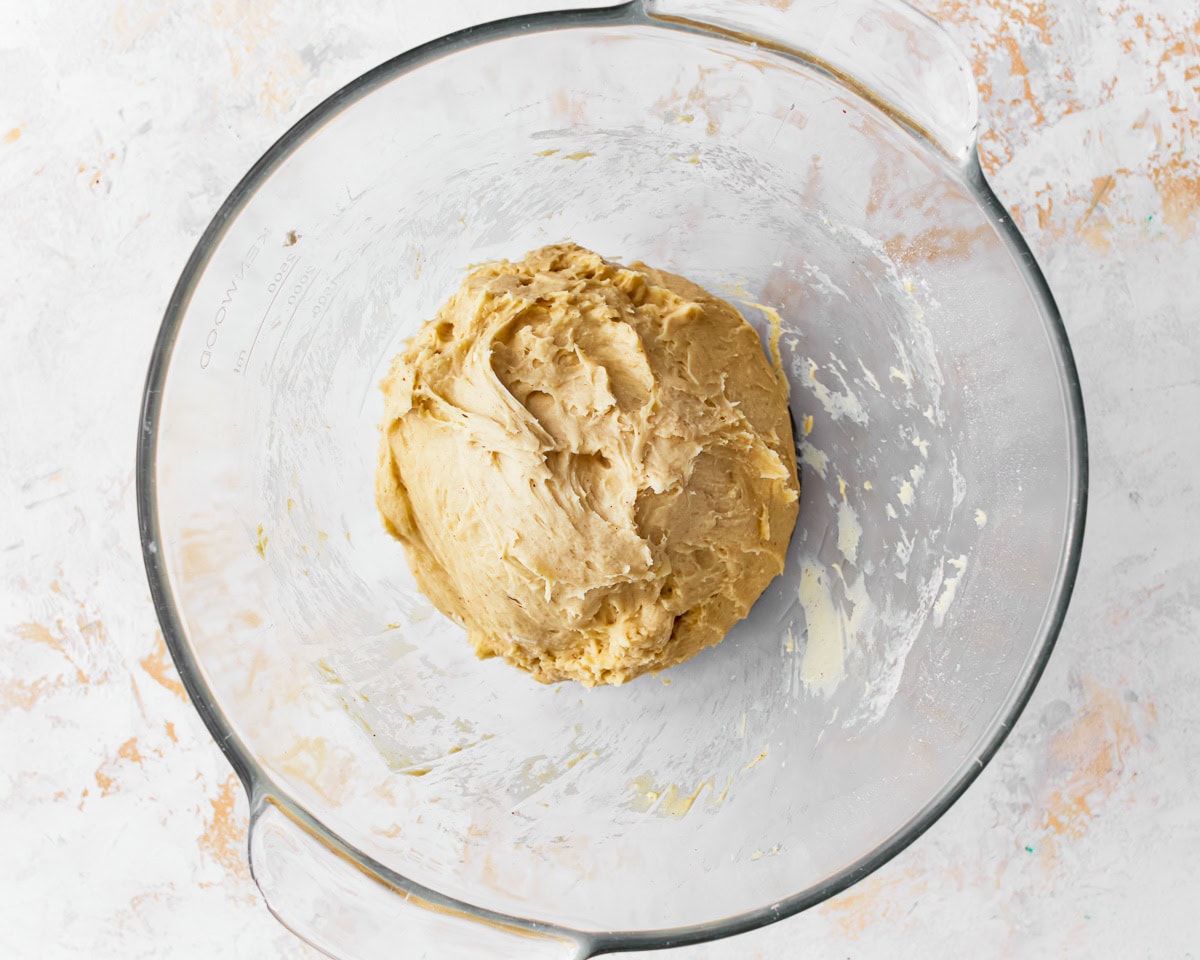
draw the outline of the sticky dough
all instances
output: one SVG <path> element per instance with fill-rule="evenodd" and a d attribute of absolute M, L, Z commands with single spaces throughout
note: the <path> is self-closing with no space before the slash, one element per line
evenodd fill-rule
<path fill-rule="evenodd" d="M 501 656 L 545 683 L 573 679 L 586 685 L 615 684 L 680 662 L 721 640 L 781 570 L 797 514 L 799 491 L 785 381 L 768 362 L 757 334 L 731 305 L 680 277 L 637 263 L 624 268 L 573 244 L 535 250 L 519 262 L 496 262 L 477 267 L 435 317 L 408 342 L 382 385 L 386 403 L 375 495 L 387 529 L 404 544 L 417 584 L 441 611 L 465 627 L 479 657 Z"/>

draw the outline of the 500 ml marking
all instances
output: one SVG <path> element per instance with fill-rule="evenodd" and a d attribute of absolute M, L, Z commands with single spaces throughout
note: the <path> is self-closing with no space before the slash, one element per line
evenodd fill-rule
<path fill-rule="evenodd" d="M 227 311 L 239 289 L 239 284 L 245 281 L 249 270 L 260 252 L 268 236 L 268 231 L 263 231 L 253 242 L 243 257 L 238 270 L 230 280 L 224 297 L 216 310 L 202 350 L 199 359 L 200 369 L 207 369 L 212 361 L 212 352 L 219 339 L 222 325 L 227 317 Z"/>

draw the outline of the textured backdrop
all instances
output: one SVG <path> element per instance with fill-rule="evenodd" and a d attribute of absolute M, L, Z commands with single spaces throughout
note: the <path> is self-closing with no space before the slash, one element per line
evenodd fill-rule
<path fill-rule="evenodd" d="M 8 0 L 0 5 L 0 710 L 0 957 L 297 958 L 315 956 L 270 918 L 249 876 L 243 851 L 247 809 L 239 785 L 184 696 L 151 612 L 137 541 L 132 466 L 140 389 L 161 312 L 189 251 L 225 194 L 272 140 L 327 94 L 385 58 L 454 27 L 536 6 L 530 3 L 283 0 L 103 0 L 55 4 Z M 986 170 L 1042 263 L 1065 316 L 1083 378 L 1092 452 L 1091 504 L 1082 572 L 1066 626 L 1045 678 L 1004 748 L 963 799 L 915 845 L 863 883 L 807 914 L 731 941 L 658 955 L 664 958 L 1200 957 L 1200 504 L 1195 487 L 1200 461 L 1200 13 L 1196 0 L 926 0 L 971 56 L 986 112 L 980 150 Z"/>

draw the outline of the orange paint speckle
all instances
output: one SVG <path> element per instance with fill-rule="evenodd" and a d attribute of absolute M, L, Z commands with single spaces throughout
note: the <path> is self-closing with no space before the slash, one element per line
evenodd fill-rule
<path fill-rule="evenodd" d="M 1049 836 L 1042 856 L 1051 864 L 1056 862 L 1061 844 L 1079 839 L 1087 832 L 1098 810 L 1124 781 L 1125 759 L 1129 751 L 1141 741 L 1135 709 L 1141 713 L 1144 722 L 1153 723 L 1156 713 L 1151 702 L 1142 707 L 1137 700 L 1128 701 L 1115 691 L 1085 683 L 1086 697 L 1075 719 L 1049 742 L 1049 751 L 1055 774 L 1044 790 L 1042 826 Z"/>
<path fill-rule="evenodd" d="M 156 631 L 156 645 L 152 653 L 138 662 L 144 671 L 160 685 L 186 702 L 187 698 L 186 690 L 177 678 L 173 665 L 168 662 L 165 642 L 161 633 Z"/>
<path fill-rule="evenodd" d="M 95 772 L 95 779 L 97 784 L 101 789 L 101 796 L 109 795 L 117 789 L 116 781 L 114 777 L 105 772 L 103 768 L 98 768 Z"/>
<path fill-rule="evenodd" d="M 586 103 L 583 98 L 573 97 L 567 90 L 559 89 L 555 94 L 551 102 L 551 109 L 557 115 L 577 124 L 582 124 L 586 119 Z"/>
<path fill-rule="evenodd" d="M 135 737 L 126 741 L 118 750 L 117 756 L 122 759 L 135 763 L 141 764 L 145 759 L 138 749 L 137 738 Z"/>
<path fill-rule="evenodd" d="M 1102 253 L 1107 252 L 1112 249 L 1112 243 L 1110 238 L 1111 226 L 1105 221 L 1099 221 L 1077 227 L 1077 232 L 1081 239 L 1091 248 L 1097 252 Z"/>
<path fill-rule="evenodd" d="M 82 612 L 76 619 L 76 627 L 85 641 L 90 641 L 97 646 L 102 646 L 108 643 L 108 634 L 103 622 L 97 618 L 90 618 Z M 81 611 L 84 605 L 79 604 Z"/>
<path fill-rule="evenodd" d="M 1151 171 L 1151 176 L 1162 203 L 1163 222 L 1174 230 L 1178 240 L 1188 240 L 1196 231 L 1200 215 L 1200 171 L 1187 171 L 1182 163 L 1177 161 Z"/>
<path fill-rule="evenodd" d="M 1115 178 L 1112 174 L 1102 177 L 1094 178 L 1092 182 L 1092 193 L 1090 202 L 1080 222 L 1088 220 L 1099 205 L 1105 203 L 1116 182 Z"/>
<path fill-rule="evenodd" d="M 1166 583 L 1160 583 L 1154 586 L 1137 591 L 1133 594 L 1129 605 L 1113 604 L 1105 610 L 1105 619 L 1111 626 L 1119 626 L 1127 621 L 1134 612 L 1142 612 L 1150 598 L 1163 589 Z"/>
<path fill-rule="evenodd" d="M 34 622 L 26 622 L 18 625 L 15 629 L 16 634 L 23 639 L 44 644 L 63 653 L 62 639 L 53 635 L 48 627 Z"/>
<path fill-rule="evenodd" d="M 867 878 L 848 891 L 817 908 L 847 939 L 856 939 L 870 928 L 882 923 L 899 927 L 909 912 L 912 904 L 924 892 L 926 885 L 917 872 L 910 870 L 900 874 L 890 873 L 886 875 L 875 874 Z"/>
<path fill-rule="evenodd" d="M 942 261 L 969 260 L 975 252 L 974 245 L 981 241 L 985 242 L 993 237 L 990 226 L 984 224 L 971 230 L 937 227 L 926 230 L 912 238 L 901 236 L 885 242 L 885 249 L 896 264 L 907 265 L 924 261 L 935 262 Z"/>
<path fill-rule="evenodd" d="M 140 765 L 144 762 L 145 758 L 138 748 L 137 738 L 133 737 L 124 742 L 118 749 L 115 757 L 106 761 L 95 771 L 94 776 L 96 783 L 100 787 L 102 796 L 108 795 L 117 791 L 120 787 L 120 769 L 123 763 L 130 763 Z"/>
<path fill-rule="evenodd" d="M 1068 793 L 1056 792 L 1049 799 L 1049 807 L 1045 816 L 1045 826 L 1053 833 L 1071 840 L 1077 839 L 1085 833 L 1093 814 L 1086 797 Z"/>
<path fill-rule="evenodd" d="M 14 127 L 7 131 L 3 136 L 3 142 L 7 144 L 15 143 L 22 135 L 22 127 Z"/>
<path fill-rule="evenodd" d="M 1054 23 L 1045 3 L 1028 0 L 939 0 L 921 5 L 938 19 L 967 26 L 975 39 L 969 54 L 980 97 L 995 121 L 979 134 L 979 156 L 985 171 L 993 173 L 1013 158 L 1012 130 L 1042 125 L 1079 107 L 1060 97 L 1049 98 L 1039 90 L 1044 77 L 1030 70 L 1027 53 L 1052 46 L 1055 40 Z M 1052 105 L 1054 117 L 1046 115 Z"/>
<path fill-rule="evenodd" d="M 345 801 L 349 784 L 353 782 L 355 765 L 353 755 L 347 748 L 332 744 L 323 737 L 299 738 L 290 750 L 280 756 L 277 762 L 279 768 L 291 778 L 306 785 L 318 793 L 332 806 L 338 806 Z M 429 771 L 423 767 L 420 773 L 411 768 L 406 771 L 409 775 L 419 776 Z"/>
<path fill-rule="evenodd" d="M 1015 36 L 1007 35 L 998 38 L 997 43 L 1008 53 L 1010 60 L 1010 71 L 1013 76 L 1029 77 L 1029 70 Z"/>
<path fill-rule="evenodd" d="M 168 737 L 173 743 L 179 743 L 173 722 L 165 722 L 165 730 Z"/>
<path fill-rule="evenodd" d="M 89 683 L 89 678 L 75 661 L 67 649 L 65 634 L 61 621 L 57 623 L 58 631 L 57 635 L 44 625 L 34 622 L 28 622 L 17 625 L 15 632 L 17 636 L 28 641 L 44 644 L 64 656 L 75 669 L 75 681 L 81 684 Z"/>
<path fill-rule="evenodd" d="M 230 774 L 222 785 L 216 798 L 211 800 L 212 814 L 206 823 L 204 831 L 198 839 L 198 845 L 201 851 L 213 859 L 229 874 L 239 879 L 249 880 L 250 876 L 246 860 L 242 849 L 247 827 L 246 819 L 238 814 L 236 806 L 240 784 L 235 774 Z"/>
<path fill-rule="evenodd" d="M 1047 196 L 1044 208 L 1040 203 L 1036 206 L 1038 230 L 1046 230 L 1050 226 L 1053 209 L 1053 199 Z"/>
<path fill-rule="evenodd" d="M 17 709 L 28 711 L 44 699 L 65 686 L 64 681 L 60 678 L 52 682 L 43 677 L 30 682 L 19 680 L 6 681 L 0 685 L 0 705 L 4 710 Z"/>

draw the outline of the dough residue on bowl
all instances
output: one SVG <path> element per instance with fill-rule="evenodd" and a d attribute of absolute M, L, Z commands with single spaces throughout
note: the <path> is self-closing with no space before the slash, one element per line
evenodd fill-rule
<path fill-rule="evenodd" d="M 480 657 L 500 655 L 545 683 L 575 678 L 587 685 L 621 682 L 677 663 L 722 639 L 781 570 L 797 514 L 799 489 L 785 381 L 771 365 L 756 332 L 731 305 L 680 277 L 639 264 L 623 267 L 571 243 L 534 250 L 520 262 L 494 262 L 475 268 L 445 306 L 405 346 L 382 385 L 386 401 L 375 496 L 388 530 L 403 543 L 419 586 L 441 611 L 463 625 Z"/>

